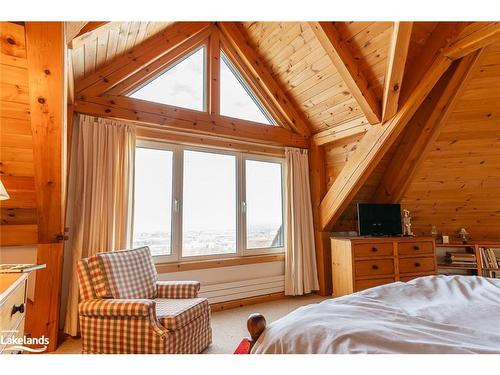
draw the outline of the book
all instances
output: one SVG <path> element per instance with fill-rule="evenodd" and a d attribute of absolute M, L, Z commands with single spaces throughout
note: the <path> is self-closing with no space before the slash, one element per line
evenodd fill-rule
<path fill-rule="evenodd" d="M 46 268 L 46 264 L 0 264 L 0 273 L 20 273 L 31 272 L 37 270 Z"/>

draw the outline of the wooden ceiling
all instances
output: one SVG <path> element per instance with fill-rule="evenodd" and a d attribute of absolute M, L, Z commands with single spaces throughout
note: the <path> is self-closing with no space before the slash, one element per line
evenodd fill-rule
<path fill-rule="evenodd" d="M 173 22 L 109 22 L 91 31 L 76 37 L 71 43 L 71 57 L 73 64 L 73 68 L 74 80 L 77 81 L 93 73 L 98 69 L 121 55 L 125 52 L 139 45 L 144 41 L 160 32 Z"/>
<path fill-rule="evenodd" d="M 500 239 L 500 183 L 498 150 L 500 135 L 499 117 L 500 99 L 498 92 L 500 73 L 498 44 L 488 46 L 481 57 L 480 65 L 469 83 L 425 161 L 418 169 L 402 200 L 403 205 L 414 211 L 416 231 L 428 233 L 430 224 L 438 226 L 438 230 L 453 232 L 460 226 L 465 226 L 480 237 Z M 268 71 L 285 93 L 293 106 L 300 110 L 312 134 L 312 141 L 324 148 L 327 189 L 333 184 L 359 146 L 366 132 L 371 126 L 356 97 L 343 75 L 339 72 L 311 24 L 303 22 L 244 22 L 238 24 L 248 46 L 256 51 L 255 64 Z M 393 22 L 334 22 L 338 37 L 363 76 L 367 89 L 371 91 L 379 104 L 383 101 L 393 29 Z M 165 28 L 169 23 L 110 23 L 74 40 L 72 53 L 75 81 L 92 73 L 101 66 Z M 447 32 L 456 28 L 458 33 L 472 23 L 428 22 L 414 22 L 410 37 L 400 101 L 408 98 L 421 76 L 414 74 L 420 67 L 423 57 L 440 43 L 450 41 Z M 333 230 L 355 230 L 355 202 L 372 200 L 393 158 L 398 156 L 399 138 L 370 173 Z M 435 37 L 443 34 L 442 41 Z"/>

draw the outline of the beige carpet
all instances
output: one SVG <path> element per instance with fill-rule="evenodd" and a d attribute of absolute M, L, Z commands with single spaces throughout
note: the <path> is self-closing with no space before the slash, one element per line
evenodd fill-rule
<path fill-rule="evenodd" d="M 243 337 L 247 337 L 246 320 L 249 314 L 256 312 L 262 313 L 265 316 L 268 323 L 278 319 L 295 309 L 301 306 L 322 301 L 325 297 L 314 295 L 309 296 L 288 298 L 271 302 L 252 305 L 214 313 L 212 314 L 213 344 L 204 352 L 211 354 L 231 354 L 235 349 Z M 54 354 L 79 354 L 81 350 L 80 340 L 68 338 L 62 344 Z"/>

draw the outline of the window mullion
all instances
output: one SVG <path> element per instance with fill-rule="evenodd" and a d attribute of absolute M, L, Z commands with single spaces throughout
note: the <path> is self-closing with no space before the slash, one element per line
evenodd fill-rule
<path fill-rule="evenodd" d="M 240 202 L 239 200 L 240 213 L 239 220 L 240 218 L 239 227 L 238 226 L 240 235 L 239 238 L 240 240 L 239 255 L 244 255 L 246 248 L 246 202 L 245 179 L 245 158 L 244 154 L 239 154 L 239 184 Z"/>
<path fill-rule="evenodd" d="M 182 147 L 176 146 L 174 154 L 174 183 L 175 195 L 174 193 L 175 200 L 174 205 L 175 203 L 176 208 L 173 220 L 174 222 L 174 228 L 173 249 L 175 260 L 180 261 L 182 254 L 182 212 L 183 180 L 183 172 Z"/>

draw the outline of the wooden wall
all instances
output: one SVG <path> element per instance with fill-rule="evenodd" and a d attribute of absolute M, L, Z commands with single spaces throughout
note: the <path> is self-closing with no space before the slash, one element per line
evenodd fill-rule
<path fill-rule="evenodd" d="M 415 233 L 428 235 L 433 224 L 439 231 L 450 235 L 454 234 L 464 225 L 476 239 L 500 240 L 500 122 L 498 108 L 500 108 L 500 46 L 496 44 L 487 48 L 471 80 L 436 142 L 429 156 L 420 169 L 401 202 L 403 206 L 413 211 Z M 357 229 L 356 216 L 356 203 L 371 201 L 390 159 L 394 157 L 399 140 L 384 158 L 355 197 L 332 231 L 352 231 Z M 327 183 L 328 187 L 332 184 L 357 146 L 363 135 L 362 133 L 325 145 L 325 163 Z M 437 22 L 420 22 L 414 24 L 409 51 L 408 62 L 410 67 L 424 48 L 430 36 L 437 26 Z"/>
<path fill-rule="evenodd" d="M 28 303 L 25 330 L 26 334 L 36 338 L 44 335 L 50 339 L 48 351 L 56 350 L 57 342 L 61 281 L 64 222 L 64 188 L 65 172 L 63 157 L 65 125 L 64 116 L 65 68 L 64 32 L 62 22 L 30 22 L 22 23 L 0 22 L 0 29 L 0 88 L 0 177 L 11 198 L 0 202 L 1 219 L 0 232 L 0 258 L 3 246 L 36 245 L 36 263 L 46 264 L 46 269 L 37 271 L 34 299 Z M 11 254 L 17 247 L 9 247 L 11 261 L 23 262 L 23 258 Z"/>
<path fill-rule="evenodd" d="M 30 112 L 25 30 L 24 26 L 8 22 L 1 22 L 0 27 L 1 58 L 0 63 L 0 117 L 1 121 L 0 132 L 0 177 L 10 196 L 10 200 L 0 201 L 1 223 L 0 246 L 33 244 L 37 244 L 37 206 L 35 190 L 33 152 L 33 143 L 30 119 Z"/>
<path fill-rule="evenodd" d="M 414 228 L 417 234 L 429 234 L 432 225 L 436 226 L 438 230 L 453 237 L 461 227 L 465 227 L 475 240 L 500 240 L 500 44 L 493 44 L 485 50 L 464 92 L 456 105 L 427 158 L 417 173 L 402 201 L 403 206 L 413 211 Z"/>

